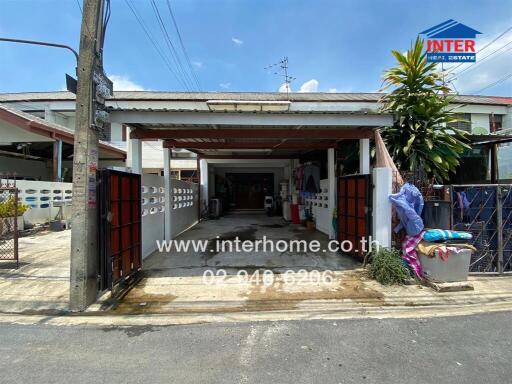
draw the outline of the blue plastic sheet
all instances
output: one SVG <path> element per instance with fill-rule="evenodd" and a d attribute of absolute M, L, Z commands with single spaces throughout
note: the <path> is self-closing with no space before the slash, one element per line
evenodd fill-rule
<path fill-rule="evenodd" d="M 408 236 L 413 236 L 417 235 L 425 228 L 421 216 L 424 204 L 424 200 L 420 191 L 413 184 L 405 183 L 398 193 L 390 195 L 389 199 L 395 207 L 398 216 L 400 220 L 400 224 L 394 229 L 397 232 L 404 228 Z"/>

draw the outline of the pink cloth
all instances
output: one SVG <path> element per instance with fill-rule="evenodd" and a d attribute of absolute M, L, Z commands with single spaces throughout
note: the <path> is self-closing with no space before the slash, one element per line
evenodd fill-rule
<path fill-rule="evenodd" d="M 423 231 L 418 234 L 414 236 L 408 236 L 407 234 L 402 244 L 403 258 L 411 267 L 414 271 L 417 276 L 421 278 L 422 276 L 422 270 L 417 253 L 416 249 L 415 249 L 418 244 L 422 239 L 425 232 Z"/>

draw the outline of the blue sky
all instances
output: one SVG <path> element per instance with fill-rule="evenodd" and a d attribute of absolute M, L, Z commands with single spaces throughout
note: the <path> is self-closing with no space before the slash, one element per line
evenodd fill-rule
<path fill-rule="evenodd" d="M 478 49 L 512 25 L 512 0 L 463 1 L 359 0 L 280 0 L 170 0 L 189 56 L 203 91 L 277 91 L 282 83 L 280 78 L 264 68 L 288 55 L 290 74 L 296 78 L 291 85 L 293 91 L 373 92 L 380 89 L 382 70 L 395 64 L 390 52 L 393 48 L 404 52 L 418 32 L 451 18 L 483 32 L 477 43 Z M 124 0 L 112 0 L 112 14 L 105 42 L 105 70 L 114 80 L 116 89 L 186 90 L 168 69 L 149 41 Z M 81 16 L 76 0 L 0 0 L 0 36 L 53 41 L 78 47 Z M 0 43 L 0 92 L 47 91 L 63 89 L 65 72 L 74 74 L 74 58 L 70 53 L 56 49 Z M 465 70 L 454 82 L 460 93 L 473 93 L 503 78 L 512 72 L 512 43 L 469 70 Z M 169 52 L 149 0 L 131 0 L 165 53 Z M 512 96 L 512 77 L 482 93 L 487 94 Z M 156 0 L 174 44 L 179 48 L 165 0 Z M 512 41 L 512 30 L 481 53 L 481 58 Z M 454 70 L 459 72 L 470 65 L 466 64 Z"/>

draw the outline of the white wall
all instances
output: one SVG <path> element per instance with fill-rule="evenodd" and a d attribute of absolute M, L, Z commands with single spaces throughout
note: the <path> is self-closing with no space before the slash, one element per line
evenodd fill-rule
<path fill-rule="evenodd" d="M 329 208 L 329 179 L 320 180 L 320 184 L 321 192 L 316 194 L 314 198 L 309 199 L 305 199 L 306 205 L 310 206 L 313 214 L 314 222 L 315 220 L 316 229 L 328 235 L 330 235 L 332 224 L 332 216 L 331 211 Z"/>
<path fill-rule="evenodd" d="M 171 238 L 174 238 L 184 231 L 197 223 L 198 213 L 198 184 L 175 179 L 171 179 L 171 222 Z"/>
<path fill-rule="evenodd" d="M 62 210 L 64 220 L 71 219 L 72 183 L 64 183 L 44 181 L 37 181 L 19 180 L 15 183 L 18 190 L 19 201 L 32 207 L 23 215 L 25 223 L 30 225 L 47 223 L 51 220 L 55 219 L 59 212 L 59 208 L 54 205 L 64 202 Z"/>
<path fill-rule="evenodd" d="M 474 134 L 487 134 L 490 132 L 489 115 L 490 114 L 486 114 L 472 113 L 471 116 L 471 132 Z"/>
<path fill-rule="evenodd" d="M 142 200 L 141 204 L 142 212 L 142 258 L 145 258 L 157 250 L 156 240 L 160 241 L 164 240 L 164 179 L 162 176 L 147 174 L 142 174 L 142 187 L 141 196 Z"/>

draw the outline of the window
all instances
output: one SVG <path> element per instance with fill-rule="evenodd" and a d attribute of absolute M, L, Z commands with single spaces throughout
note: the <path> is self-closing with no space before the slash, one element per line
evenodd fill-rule
<path fill-rule="evenodd" d="M 502 129 L 502 125 L 503 115 L 499 115 L 491 114 L 489 116 L 489 122 L 490 132 L 494 132 L 499 131 Z"/>
<path fill-rule="evenodd" d="M 458 114 L 455 114 L 454 117 L 459 121 L 452 123 L 448 125 L 449 127 L 470 132 L 471 132 L 471 114 L 469 113 L 462 113 Z"/>

